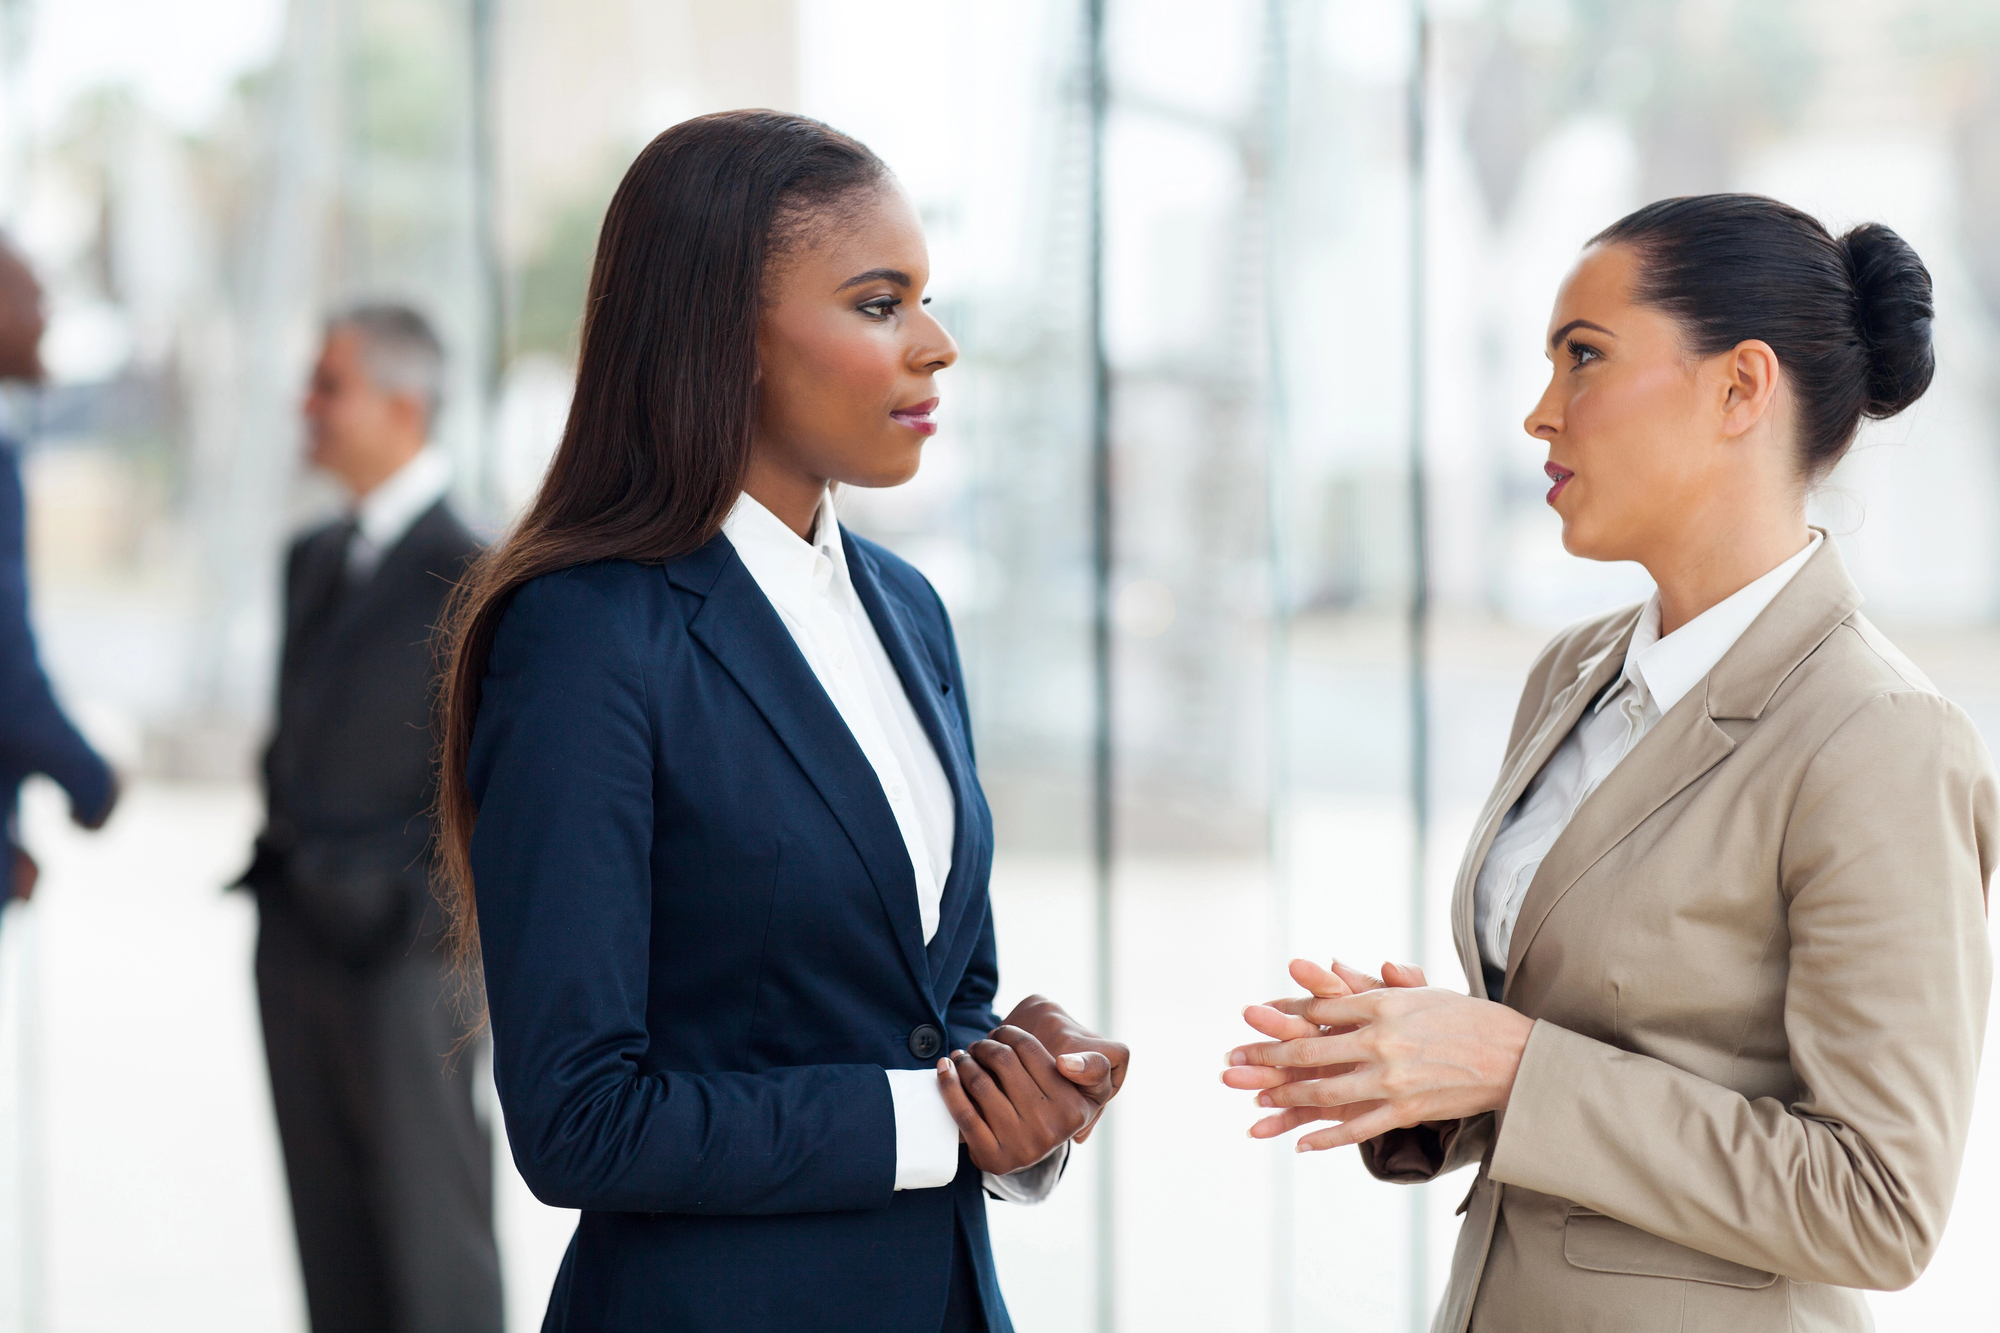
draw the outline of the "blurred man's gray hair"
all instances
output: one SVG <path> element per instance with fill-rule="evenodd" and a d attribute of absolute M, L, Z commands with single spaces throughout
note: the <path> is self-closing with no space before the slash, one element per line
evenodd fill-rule
<path fill-rule="evenodd" d="M 340 330 L 352 331 L 359 339 L 362 363 L 375 386 L 387 393 L 412 395 L 426 407 L 426 428 L 433 426 L 444 397 L 446 363 L 443 345 L 429 321 L 413 307 L 397 303 L 372 302 L 353 305 L 333 315 L 325 324 L 328 337 Z"/>

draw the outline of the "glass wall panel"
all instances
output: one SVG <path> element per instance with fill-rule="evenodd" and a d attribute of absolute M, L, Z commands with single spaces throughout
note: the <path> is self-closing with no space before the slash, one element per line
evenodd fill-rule
<path fill-rule="evenodd" d="M 0 928 L 0 1328 L 293 1329 L 301 1316 L 247 975 L 250 905 L 216 892 L 237 870 L 258 816 L 251 769 L 272 680 L 278 559 L 289 533 L 339 504 L 299 463 L 298 398 L 327 308 L 366 295 L 419 301 L 445 329 L 455 375 L 442 428 L 466 507 L 497 533 L 535 491 L 567 411 L 583 289 L 605 201 L 638 148 L 688 114 L 756 104 L 808 112 L 864 139 L 890 163 L 926 220 L 937 311 L 964 351 L 942 382 L 945 425 L 914 484 L 838 497 L 842 516 L 929 575 L 958 625 L 999 848 L 994 875 L 1005 1003 L 1042 990 L 1135 1046 L 1129 1090 L 1048 1205 L 992 1210 L 1003 1284 L 1023 1330 L 1419 1329 L 1443 1280 L 1464 1177 L 1416 1191 L 1370 1181 L 1350 1152 L 1305 1157 L 1241 1136 L 1252 1109 L 1215 1081 L 1244 1004 L 1287 990 L 1286 958 L 1421 959 L 1438 985 L 1460 985 L 1445 909 L 1465 836 L 1494 776 L 1524 670 L 1556 627 L 1647 594 L 1644 572 L 1567 557 L 1522 420 L 1549 373 L 1540 346 L 1554 288 L 1591 234 L 1642 202 L 1678 192 L 1768 190 L 1839 225 L 1880 218 L 1910 238 L 1937 278 L 1939 374 L 1914 412 L 1875 426 L 1811 501 L 1890 636 L 2000 740 L 2000 461 L 2000 21 L 1973 0 L 1025 0 L 1000 6 L 881 0 L 93 0 L 0 0 L 0 213 L 49 286 L 49 384 L 8 404 L 25 450 L 42 655 L 87 728 L 132 777 L 129 806 L 102 840 L 75 834 L 50 788 L 30 787 L 25 828 L 47 871 L 43 896 Z M 2000 1220 L 2000 1101 L 1982 1098 L 1953 1224 L 1932 1270 L 1909 1292 L 1870 1298 L 1883 1329 L 1969 1325 Z M 573 1216 L 537 1204 L 502 1160 L 501 1220 L 514 1328 L 534 1329 Z"/>
<path fill-rule="evenodd" d="M 942 425 L 916 480 L 894 491 L 842 490 L 836 500 L 843 520 L 912 561 L 936 586 L 954 620 L 968 677 L 981 776 L 994 815 L 997 847 L 992 883 L 1001 963 L 1001 1011 L 1031 992 L 1047 993 L 1083 1016 L 1095 1008 L 1091 748 L 1093 743 L 1089 283 L 1089 139 L 1085 16 L 1075 0 L 1040 0 L 1001 7 L 810 0 L 800 4 L 800 109 L 866 141 L 893 169 L 923 215 L 931 251 L 933 310 L 959 342 L 963 358 L 940 378 Z M 1093 1237 L 1102 1139 L 1078 1152 L 1054 1198 L 1032 1209 L 994 1207 L 988 1214 L 1017 1327 L 1089 1328 L 1098 1262 Z M 869 74 L 884 65 L 886 33 L 895 33 L 893 67 L 914 72 L 908 98 L 886 98 Z"/>

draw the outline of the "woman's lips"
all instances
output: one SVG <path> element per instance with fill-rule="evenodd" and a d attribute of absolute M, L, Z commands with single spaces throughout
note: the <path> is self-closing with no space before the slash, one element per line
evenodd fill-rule
<path fill-rule="evenodd" d="M 927 436 L 936 433 L 937 425 L 932 416 L 939 403 L 939 399 L 934 397 L 918 404 L 893 410 L 890 415 L 900 424 Z"/>
<path fill-rule="evenodd" d="M 1575 474 L 1551 462 L 1546 464 L 1544 470 L 1553 483 L 1546 495 L 1546 502 L 1553 505 L 1557 497 Z"/>

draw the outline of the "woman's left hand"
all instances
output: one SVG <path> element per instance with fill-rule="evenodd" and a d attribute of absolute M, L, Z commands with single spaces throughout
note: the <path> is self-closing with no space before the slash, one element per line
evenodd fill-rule
<path fill-rule="evenodd" d="M 1018 1003 L 1004 1021 L 1006 1025 L 1018 1027 L 1034 1035 L 1058 1059 L 1064 1074 L 1083 1091 L 1097 1109 L 1090 1121 L 1073 1138 L 1079 1145 L 1088 1138 L 1102 1110 L 1121 1088 L 1129 1065 L 1130 1052 L 1125 1044 L 1101 1037 L 1079 1023 L 1056 1003 L 1039 994 L 1032 994 Z M 1078 1058 L 1093 1053 L 1103 1056 L 1109 1068 Z"/>
<path fill-rule="evenodd" d="M 1399 1127 L 1469 1116 L 1505 1107 L 1534 1021 L 1504 1005 L 1437 988 L 1393 984 L 1354 993 L 1283 1002 L 1281 1007 L 1253 1006 L 1244 1014 L 1253 1027 L 1278 1040 L 1241 1046 L 1230 1053 L 1223 1081 L 1233 1087 L 1260 1088 L 1259 1105 L 1280 1110 L 1251 1127 L 1252 1137 L 1270 1137 L 1318 1119 L 1335 1120 L 1337 1126 L 1302 1137 L 1296 1149 L 1308 1152 L 1357 1143 Z"/>

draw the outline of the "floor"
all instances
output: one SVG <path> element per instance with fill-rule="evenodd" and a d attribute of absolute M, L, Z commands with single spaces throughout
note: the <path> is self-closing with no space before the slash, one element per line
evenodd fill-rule
<path fill-rule="evenodd" d="M 303 1322 L 250 986 L 251 903 L 221 888 L 239 867 L 257 812 L 244 787 L 140 783 L 105 834 L 87 837 L 67 825 L 52 791 L 31 788 L 26 822 L 45 865 L 44 893 L 0 925 L 0 1333 L 293 1333 Z M 1238 1039 L 1237 1008 L 1281 990 L 1273 961 L 1283 952 L 1268 882 L 1257 866 L 1186 863 L 1130 867 L 1119 884 L 1117 1025 L 1137 1054 L 1109 1145 L 1092 1142 L 1049 1204 L 992 1210 L 1003 1283 L 1022 1333 L 1092 1328 L 1096 1180 L 1108 1157 L 1115 1163 L 1119 1326 L 1132 1330 L 1407 1328 L 1411 1207 L 1424 1193 L 1374 1184 L 1347 1153 L 1301 1157 L 1243 1137 L 1249 1110 L 1215 1081 L 1221 1053 Z M 1367 961 L 1401 949 L 1400 850 L 1405 836 L 1393 812 L 1336 804 L 1299 813 L 1292 859 L 1297 874 L 1284 937 L 1300 950 L 1340 947 Z M 2000 1101 L 1991 1062 L 1955 1216 L 1936 1263 L 1911 1291 L 1872 1298 L 1882 1330 L 1971 1327 L 1990 1315 L 1990 1257 L 2000 1242 Z M 1005 969 L 1003 1002 L 1037 989 L 1084 1007 L 1090 971 L 1086 881 L 1077 863 L 1016 861 L 1000 865 L 994 882 Z M 512 1329 L 533 1330 L 572 1219 L 531 1199 L 502 1155 L 501 1225 Z M 1441 1278 L 1463 1181 L 1448 1180 L 1423 1202 L 1433 1288 Z M 1461 835 L 1462 814 L 1437 832 L 1441 853 Z"/>

